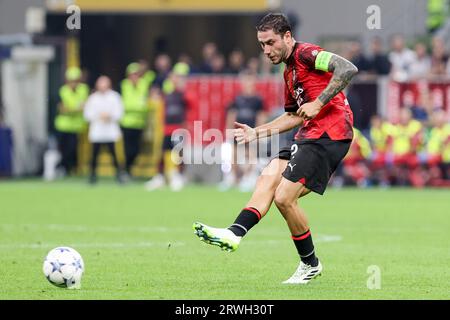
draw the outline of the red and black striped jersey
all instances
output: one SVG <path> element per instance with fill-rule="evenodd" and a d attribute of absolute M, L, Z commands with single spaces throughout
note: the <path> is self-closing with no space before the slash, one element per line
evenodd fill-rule
<path fill-rule="evenodd" d="M 294 49 L 287 61 L 284 73 L 285 89 L 285 112 L 295 112 L 304 103 L 314 101 L 322 92 L 327 86 L 332 76 L 332 72 L 324 72 L 315 68 L 315 61 L 319 52 L 323 50 L 321 47 L 310 43 L 299 42 L 295 44 Z M 305 122 L 296 135 L 296 139 L 319 139 L 325 132 L 333 140 L 339 140 L 352 139 L 353 135 L 353 114 L 344 93 L 340 92 L 328 102 L 314 118 Z"/>

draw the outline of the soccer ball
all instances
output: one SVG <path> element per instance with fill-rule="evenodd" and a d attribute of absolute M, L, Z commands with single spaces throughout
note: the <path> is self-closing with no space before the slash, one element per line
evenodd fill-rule
<path fill-rule="evenodd" d="M 73 289 L 81 289 L 81 280 L 84 270 L 84 263 L 80 254 L 72 248 L 68 247 L 58 247 L 51 250 L 46 257 L 43 264 L 43 271 L 45 276 L 50 283 L 58 287 Z"/>

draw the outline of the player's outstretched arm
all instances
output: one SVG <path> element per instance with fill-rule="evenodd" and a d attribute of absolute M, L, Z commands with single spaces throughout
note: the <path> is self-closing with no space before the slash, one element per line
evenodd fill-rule
<path fill-rule="evenodd" d="M 250 126 L 236 122 L 235 123 L 236 128 L 234 131 L 234 136 L 239 145 L 240 144 L 247 143 L 257 139 L 267 137 L 277 133 L 282 133 L 291 130 L 291 129 L 300 125 L 303 123 L 303 119 L 294 113 L 285 113 L 269 122 L 255 128 L 251 128 Z"/>
<path fill-rule="evenodd" d="M 358 71 L 357 67 L 351 63 L 351 62 L 340 56 L 326 51 L 321 51 L 316 58 L 315 68 L 319 70 L 333 73 L 329 83 L 319 96 L 313 101 L 302 105 L 296 113 L 305 119 L 309 120 L 315 117 L 326 104 L 349 84 L 351 80 Z"/>

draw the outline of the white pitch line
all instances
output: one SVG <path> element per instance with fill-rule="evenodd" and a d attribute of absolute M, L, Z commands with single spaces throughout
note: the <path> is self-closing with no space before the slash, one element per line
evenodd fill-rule
<path fill-rule="evenodd" d="M 0 232 L 16 232 L 19 230 L 27 231 L 32 230 L 47 230 L 55 232 L 64 232 L 93 233 L 101 232 L 118 233 L 130 232 L 147 233 L 152 233 L 156 232 L 160 233 L 175 232 L 191 232 L 190 225 L 183 227 L 145 226 L 133 227 L 135 226 L 93 226 L 81 225 L 59 224 L 0 224 Z M 314 242 L 336 242 L 342 240 L 342 236 L 338 235 L 314 234 Z M 261 236 L 277 236 L 282 234 L 276 230 L 263 228 L 253 232 Z M 266 240 L 265 241 L 269 241 L 268 243 L 279 240 Z"/>
<path fill-rule="evenodd" d="M 166 227 L 159 226 L 151 227 L 146 227 L 114 226 L 92 226 L 80 225 L 58 224 L 0 224 L 0 231 L 17 231 L 17 229 L 41 230 L 43 229 L 51 231 L 70 232 L 82 232 L 80 233 L 89 232 L 138 232 L 143 233 L 162 232 L 160 233 L 167 232 L 169 229 Z"/>
<path fill-rule="evenodd" d="M 137 243 L 73 243 L 65 244 L 63 245 L 75 248 L 125 248 L 123 249 L 132 248 L 137 248 L 160 247 L 167 247 L 165 248 L 183 246 L 186 244 L 183 242 L 176 242 L 172 243 L 162 242 L 141 242 Z M 61 243 L 44 243 L 40 244 L 34 243 L 35 244 L 30 243 L 28 244 L 0 244 L 0 249 L 36 249 L 51 248 L 61 246 Z"/>

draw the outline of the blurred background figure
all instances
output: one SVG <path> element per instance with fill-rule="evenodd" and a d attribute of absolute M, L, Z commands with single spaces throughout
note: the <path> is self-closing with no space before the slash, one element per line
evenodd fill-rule
<path fill-rule="evenodd" d="M 181 53 L 178 58 L 177 62 L 174 65 L 174 67 L 179 63 L 187 65 L 188 69 L 188 73 L 186 74 L 194 73 L 197 71 L 193 63 L 192 59 L 189 55 L 185 53 Z"/>
<path fill-rule="evenodd" d="M 433 77 L 443 77 L 447 75 L 447 65 L 449 60 L 449 56 L 445 46 L 444 40 L 441 38 L 436 36 L 432 38 L 431 55 L 431 62 L 430 75 Z"/>
<path fill-rule="evenodd" d="M 168 76 L 172 67 L 172 62 L 170 57 L 166 54 L 160 54 L 156 57 L 155 62 L 155 64 L 154 68 L 156 73 L 156 76 L 152 85 L 156 86 L 161 88 L 164 81 Z"/>
<path fill-rule="evenodd" d="M 119 122 L 123 114 L 124 109 L 122 103 L 120 95 L 111 89 L 111 80 L 106 76 L 102 76 L 97 79 L 95 87 L 96 91 L 88 98 L 84 112 L 84 117 L 89 123 L 89 133 L 88 135 L 89 141 L 92 145 L 92 155 L 90 169 L 89 183 L 94 184 L 97 182 L 97 164 L 98 156 L 102 146 L 106 147 L 110 154 L 116 171 L 116 178 L 119 183 L 123 182 L 121 171 L 118 162 L 115 150 L 115 144 L 121 136 Z"/>
<path fill-rule="evenodd" d="M 349 54 L 350 59 L 349 59 L 358 69 L 360 73 L 365 73 L 370 70 L 370 65 L 368 60 L 364 54 L 362 50 L 361 42 L 357 41 L 352 41 L 350 44 L 349 51 L 348 56 Z"/>
<path fill-rule="evenodd" d="M 250 57 L 252 58 L 248 59 L 245 71 L 248 73 L 253 75 L 256 76 L 259 74 L 260 70 L 260 62 L 258 58 L 259 57 Z"/>
<path fill-rule="evenodd" d="M 405 41 L 403 35 L 399 34 L 396 34 L 391 37 L 391 51 L 389 54 L 389 58 L 391 65 L 391 75 L 394 80 L 401 81 L 405 81 L 409 78 L 411 64 L 414 62 L 415 58 L 414 52 L 410 49 L 405 46 Z"/>
<path fill-rule="evenodd" d="M 388 156 L 388 148 L 391 143 L 392 124 L 384 120 L 381 116 L 377 114 L 371 117 L 371 123 L 369 134 L 372 152 L 371 154 L 371 158 L 372 184 L 376 184 L 385 187 L 390 185 L 388 170 L 386 168 Z"/>
<path fill-rule="evenodd" d="M 444 111 L 439 110 L 434 112 L 431 118 L 431 126 L 425 150 L 425 157 L 423 161 L 426 165 L 425 169 L 429 174 L 429 178 L 428 185 L 439 186 L 450 185 L 450 183 L 444 180 L 449 178 L 450 154 L 450 124 L 446 120 L 446 115 Z"/>
<path fill-rule="evenodd" d="M 175 145 L 181 141 L 172 141 L 172 135 L 177 129 L 186 128 L 186 114 L 190 105 L 190 99 L 186 91 L 186 76 L 189 72 L 189 68 L 186 64 L 180 63 L 176 65 L 163 85 L 164 109 L 162 122 L 164 122 L 163 133 L 164 133 L 161 157 L 159 160 L 158 174 L 145 183 L 146 190 L 151 191 L 158 189 L 164 186 L 167 181 L 172 191 L 180 191 L 184 185 L 184 179 L 182 175 L 182 165 L 180 165 L 180 155 L 176 155 L 172 151 Z"/>
<path fill-rule="evenodd" d="M 123 135 L 125 154 L 125 179 L 129 179 L 132 176 L 131 169 L 140 151 L 141 140 L 143 131 L 147 125 L 148 109 L 147 99 L 150 86 L 155 79 L 155 72 L 143 70 L 142 66 L 135 62 L 128 65 L 126 71 L 127 78 L 121 81 L 121 94 L 124 107 L 124 115 L 120 123 L 122 129 Z"/>
<path fill-rule="evenodd" d="M 233 101 L 229 107 L 227 114 L 226 127 L 230 129 L 234 128 L 234 122 L 237 122 L 248 125 L 251 127 L 256 127 L 266 122 L 266 116 L 263 107 L 263 102 L 261 97 L 256 91 L 256 77 L 252 74 L 247 72 L 240 75 L 241 92 Z M 237 185 L 241 191 L 246 192 L 252 190 L 259 174 L 257 171 L 257 153 L 256 144 L 252 145 L 237 145 L 236 140 L 226 142 L 232 145 L 231 152 L 231 166 L 227 166 L 223 173 L 223 180 L 219 186 L 220 190 L 224 191 Z"/>
<path fill-rule="evenodd" d="M 431 61 L 429 56 L 427 52 L 427 48 L 425 44 L 421 42 L 417 42 L 414 47 L 414 55 L 415 53 L 414 59 L 410 67 L 410 79 L 413 80 L 422 79 L 428 77 L 431 67 Z"/>
<path fill-rule="evenodd" d="M 426 122 L 428 119 L 428 103 L 427 99 L 428 95 L 427 88 L 422 88 L 419 87 L 417 95 L 417 99 L 414 93 L 410 90 L 405 90 L 403 97 L 403 108 L 408 109 L 411 113 L 412 118 L 421 122 Z M 427 91 L 422 91 L 425 89 Z"/>
<path fill-rule="evenodd" d="M 12 137 L 12 133 L 11 129 L 5 126 L 3 119 L 2 107 L 0 103 L 0 179 L 4 177 L 10 177 L 12 174 L 12 148 L 13 142 Z M 55 163 L 59 160 L 56 159 Z"/>
<path fill-rule="evenodd" d="M 444 24 L 448 18 L 449 12 L 449 4 L 448 0 L 427 0 L 427 13 L 428 15 L 426 21 L 426 25 L 430 34 L 432 34 L 439 30 Z"/>
<path fill-rule="evenodd" d="M 221 74 L 226 73 L 226 64 L 224 55 L 219 53 L 219 54 L 214 55 L 211 60 L 211 73 L 216 74 Z"/>
<path fill-rule="evenodd" d="M 58 113 L 55 119 L 55 128 L 57 132 L 58 146 L 61 156 L 61 160 L 58 166 L 61 175 L 69 175 L 77 167 L 78 157 L 78 137 L 86 128 L 86 123 L 83 117 L 83 108 L 89 94 L 89 86 L 81 82 L 82 72 L 78 67 L 72 67 L 67 69 L 65 75 L 66 83 L 60 88 L 59 93 L 60 102 L 58 105 Z"/>
<path fill-rule="evenodd" d="M 368 187 L 370 184 L 370 176 L 369 161 L 371 154 L 371 149 L 369 140 L 356 128 L 353 128 L 354 136 L 349 150 L 343 161 L 343 174 L 346 185 L 355 185 L 359 187 Z"/>
<path fill-rule="evenodd" d="M 371 39 L 370 48 L 370 55 L 368 63 L 369 63 L 369 72 L 376 75 L 386 75 L 390 74 L 391 64 L 388 56 L 384 50 L 382 40 L 380 37 L 375 37 Z"/>
<path fill-rule="evenodd" d="M 400 111 L 399 122 L 391 126 L 390 134 L 392 137 L 391 144 L 387 147 L 392 157 L 393 170 L 391 173 L 397 184 L 404 186 L 410 185 L 418 187 L 423 185 L 423 179 L 417 173 L 417 168 L 419 163 L 418 154 L 423 146 L 424 136 L 423 125 L 418 121 L 413 119 L 411 109 L 403 107 Z"/>
<path fill-rule="evenodd" d="M 245 69 L 245 58 L 243 52 L 239 49 L 234 49 L 230 54 L 229 56 L 228 63 L 227 73 L 234 74 L 238 74 Z"/>
<path fill-rule="evenodd" d="M 212 72 L 212 61 L 214 57 L 218 54 L 218 50 L 216 44 L 213 42 L 208 42 L 203 45 L 202 52 L 202 61 L 199 67 L 199 73 L 208 74 Z"/>

